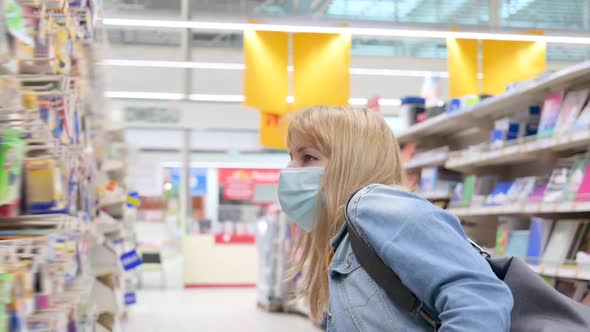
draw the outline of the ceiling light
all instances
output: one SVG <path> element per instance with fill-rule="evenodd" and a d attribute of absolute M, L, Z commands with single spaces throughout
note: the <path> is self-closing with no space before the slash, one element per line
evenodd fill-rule
<path fill-rule="evenodd" d="M 186 21 L 124 19 L 106 18 L 102 20 L 105 25 L 115 26 L 169 28 L 188 28 L 196 30 L 235 31 L 253 30 L 262 31 L 271 31 L 295 33 L 349 33 L 356 36 L 375 36 L 396 38 L 402 37 L 436 39 L 457 38 L 485 40 L 526 41 L 539 41 L 551 43 L 576 44 L 590 44 L 590 37 L 538 35 L 482 32 L 465 32 L 442 30 L 425 30 L 382 28 L 341 27 L 262 24 L 238 23 L 210 22 Z"/>
<path fill-rule="evenodd" d="M 114 66 L 137 67 L 150 67 L 173 68 L 183 68 L 204 69 L 227 70 L 244 70 L 246 65 L 237 63 L 226 63 L 204 62 L 194 62 L 172 61 L 135 60 L 113 59 L 108 59 L 101 62 L 102 65 Z"/>
<path fill-rule="evenodd" d="M 401 101 L 398 99 L 392 99 L 383 98 L 379 99 L 379 104 L 382 106 L 401 106 Z"/>
<path fill-rule="evenodd" d="M 124 91 L 107 91 L 103 94 L 106 98 L 121 99 L 145 99 L 168 100 L 181 100 L 185 99 L 183 94 L 177 93 L 136 92 Z M 210 94 L 192 94 L 187 98 L 192 101 L 211 102 L 234 102 L 238 103 L 244 101 L 244 96 L 240 95 Z M 383 98 L 379 100 L 380 105 L 385 106 L 398 106 L 402 104 L 399 99 L 391 99 Z M 366 105 L 368 100 L 367 98 L 349 98 L 349 105 Z M 295 100 L 293 96 L 288 96 L 285 100 L 289 103 L 293 103 Z"/>
<path fill-rule="evenodd" d="M 244 97 L 240 95 L 230 95 L 208 94 L 191 94 L 189 97 L 190 100 L 195 101 L 200 101 L 223 102 L 242 102 L 244 101 Z"/>
<path fill-rule="evenodd" d="M 368 99 L 366 98 L 350 98 L 349 100 L 349 104 L 352 105 L 366 105 L 368 101 Z"/>
<path fill-rule="evenodd" d="M 140 67 L 182 68 L 203 69 L 226 70 L 244 70 L 246 65 L 238 63 L 193 62 L 171 61 L 136 60 L 112 59 L 108 59 L 101 62 L 102 65 L 111 66 Z M 364 68 L 350 68 L 350 75 L 378 76 L 414 77 L 428 77 L 432 76 L 448 78 L 448 73 L 444 71 L 426 71 L 414 70 L 392 69 Z M 293 66 L 288 66 L 288 71 L 291 72 L 294 70 Z"/>
<path fill-rule="evenodd" d="M 180 100 L 184 99 L 184 95 L 179 93 L 168 93 L 146 92 L 139 92 L 117 91 L 105 91 L 104 96 L 108 98 L 133 99 L 145 99 L 168 100 Z"/>
<path fill-rule="evenodd" d="M 430 71 L 408 70 L 386 69 L 358 68 L 350 68 L 350 74 L 355 75 L 378 76 L 393 76 L 416 77 L 428 77 L 432 76 L 441 77 L 448 77 L 448 73 L 445 71 Z"/>

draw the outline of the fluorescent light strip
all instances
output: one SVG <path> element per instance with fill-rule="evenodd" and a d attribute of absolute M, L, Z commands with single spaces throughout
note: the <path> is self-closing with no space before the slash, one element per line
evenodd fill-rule
<path fill-rule="evenodd" d="M 101 62 L 102 65 L 114 66 L 137 67 L 149 67 L 172 68 L 183 68 L 204 69 L 227 70 L 245 70 L 245 64 L 233 63 L 198 62 L 169 61 L 138 60 L 109 59 L 108 59 Z"/>
<path fill-rule="evenodd" d="M 165 100 L 183 100 L 185 95 L 177 93 L 138 92 L 122 91 L 105 91 L 103 95 L 107 98 L 120 99 L 142 99 Z M 192 94 L 187 98 L 192 101 L 211 102 L 243 102 L 245 98 L 241 95 L 206 94 Z M 399 106 L 402 102 L 398 99 L 391 99 L 383 98 L 379 100 L 380 106 Z M 368 100 L 367 98 L 349 98 L 349 104 L 354 105 L 366 105 Z M 289 103 L 293 103 L 295 100 L 293 96 L 288 96 L 285 100 Z"/>
<path fill-rule="evenodd" d="M 352 105 L 366 105 L 368 101 L 368 99 L 366 98 L 350 98 L 349 100 L 349 104 Z"/>
<path fill-rule="evenodd" d="M 393 99 L 384 98 L 380 99 L 379 100 L 379 104 L 382 106 L 401 106 L 401 100 L 397 99 Z"/>
<path fill-rule="evenodd" d="M 147 20 L 125 19 L 106 18 L 102 20 L 105 25 L 116 26 L 141 27 L 170 28 L 188 28 L 196 30 L 237 31 L 251 30 L 284 32 L 295 33 L 316 33 L 349 34 L 361 36 L 400 37 L 439 39 L 454 38 L 459 38 L 485 40 L 526 41 L 541 41 L 551 43 L 576 44 L 590 44 L 590 37 L 560 36 L 519 34 L 500 33 L 427 30 L 401 29 L 349 27 L 306 26 L 294 25 L 254 24 L 246 23 L 234 23 L 212 22 L 156 20 Z"/>
<path fill-rule="evenodd" d="M 207 94 L 192 94 L 189 96 L 189 100 L 196 101 L 200 101 L 223 102 L 242 102 L 244 101 L 244 97 L 240 95 L 229 95 Z"/>
<path fill-rule="evenodd" d="M 117 91 L 105 91 L 104 96 L 108 98 L 133 99 L 143 99 L 166 100 L 180 100 L 184 99 L 184 95 L 179 93 L 168 93 L 146 92 L 139 92 Z"/>
<path fill-rule="evenodd" d="M 180 68 L 205 69 L 224 70 L 244 70 L 246 65 L 237 63 L 221 63 L 199 62 L 164 61 L 140 60 L 107 59 L 101 62 L 102 65 L 113 66 L 138 67 Z M 364 68 L 350 68 L 350 75 L 378 76 L 414 77 L 427 77 L 431 76 L 448 78 L 448 73 L 444 71 L 429 71 L 390 69 Z M 288 71 L 293 72 L 293 66 L 288 66 Z"/>
<path fill-rule="evenodd" d="M 359 68 L 350 68 L 350 74 L 353 75 L 379 76 L 394 76 L 417 77 L 427 77 L 431 76 L 444 77 L 448 77 L 448 72 L 438 71 L 429 71 L 407 70 L 385 69 Z"/>

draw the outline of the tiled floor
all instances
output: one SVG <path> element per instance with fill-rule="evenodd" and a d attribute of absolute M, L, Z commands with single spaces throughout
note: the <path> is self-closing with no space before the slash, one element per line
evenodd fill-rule
<path fill-rule="evenodd" d="M 308 319 L 296 315 L 268 313 L 256 308 L 256 289 L 204 289 L 202 290 L 145 290 L 138 293 L 138 303 L 130 309 L 128 332 L 189 332 L 202 331 L 245 332 L 254 331 L 258 332 L 275 331 L 288 332 L 292 331 L 303 332 L 320 332 Z"/>

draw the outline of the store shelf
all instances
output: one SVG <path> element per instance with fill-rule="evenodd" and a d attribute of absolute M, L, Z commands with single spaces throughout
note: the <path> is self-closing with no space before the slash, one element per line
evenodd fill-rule
<path fill-rule="evenodd" d="M 513 164 L 537 160 L 548 153 L 570 150 L 585 150 L 590 144 L 590 131 L 581 131 L 558 137 L 541 140 L 537 140 L 533 137 L 526 141 L 501 148 L 487 151 L 474 151 L 472 152 L 464 151 L 452 153 L 445 165 L 446 168 L 459 171 L 471 171 L 476 168 L 494 165 L 502 165 Z"/>
<path fill-rule="evenodd" d="M 0 218 L 0 229 L 9 228 L 23 228 L 46 229 L 53 229 L 66 230 L 76 232 L 84 232 L 88 230 L 88 224 L 77 217 L 63 214 L 42 214 L 38 215 L 23 215 L 15 217 Z"/>
<path fill-rule="evenodd" d="M 398 141 L 401 143 L 416 141 L 431 135 L 436 135 L 441 136 L 453 134 L 476 125 L 481 120 L 485 118 L 497 118 L 517 112 L 522 109 L 514 105 L 521 105 L 526 102 L 534 101 L 547 92 L 562 89 L 581 81 L 590 81 L 590 61 L 586 61 L 564 69 L 539 80 L 494 97 L 488 98 L 477 104 L 452 113 L 445 113 L 426 120 L 423 122 L 411 126 L 397 136 Z"/>
<path fill-rule="evenodd" d="M 106 172 L 124 172 L 125 170 L 125 165 L 123 161 L 117 160 L 109 160 L 105 162 L 103 166 L 103 170 Z"/>
<path fill-rule="evenodd" d="M 92 248 L 88 253 L 88 256 L 92 266 L 93 276 L 100 276 L 108 274 L 119 274 L 123 273 L 123 269 L 120 263 L 119 257 L 117 253 L 103 245 Z"/>
<path fill-rule="evenodd" d="M 116 198 L 110 198 L 100 202 L 98 206 L 102 208 L 107 207 L 114 207 L 118 205 L 123 205 L 127 202 L 126 201 L 124 197 L 120 197 Z"/>
<path fill-rule="evenodd" d="M 435 191 L 431 192 L 421 192 L 415 193 L 419 196 L 425 199 L 430 200 L 450 200 L 451 198 L 451 194 L 447 191 Z"/>
<path fill-rule="evenodd" d="M 97 222 L 96 225 L 96 229 L 98 233 L 105 235 L 117 233 L 119 233 L 123 231 L 122 224 L 118 222 L 113 223 L 105 222 Z"/>
<path fill-rule="evenodd" d="M 114 332 L 110 330 L 103 326 L 102 324 L 98 323 L 95 326 L 96 332 Z"/>
<path fill-rule="evenodd" d="M 414 157 L 404 164 L 404 169 L 409 170 L 430 167 L 444 166 L 449 156 L 448 150 L 445 151 L 436 152 L 430 153 L 418 154 Z"/>
<path fill-rule="evenodd" d="M 581 280 L 590 281 L 590 266 L 566 265 L 529 265 L 532 270 L 541 275 L 550 277 L 561 278 L 574 279 Z"/>
<path fill-rule="evenodd" d="M 458 217 L 484 217 L 491 216 L 514 215 L 552 215 L 556 216 L 561 215 L 565 216 L 579 214 L 590 214 L 590 202 L 579 202 L 549 203 L 525 202 L 517 204 L 501 206 L 486 206 L 478 207 L 456 208 L 450 208 L 449 211 L 450 212 Z"/>
<path fill-rule="evenodd" d="M 117 292 L 105 285 L 97 279 L 94 283 L 91 295 L 91 298 L 95 301 L 97 311 L 101 313 L 106 312 L 116 314 L 121 310 L 121 305 L 118 296 Z"/>

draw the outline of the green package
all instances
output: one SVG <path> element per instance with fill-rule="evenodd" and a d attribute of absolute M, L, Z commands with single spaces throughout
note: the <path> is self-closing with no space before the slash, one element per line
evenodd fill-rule
<path fill-rule="evenodd" d="M 470 205 L 472 200 L 475 189 L 476 177 L 475 175 L 470 175 L 465 178 L 463 189 L 463 194 L 462 198 L 461 203 L 462 206 L 466 206 Z"/>
<path fill-rule="evenodd" d="M 20 196 L 21 179 L 25 153 L 26 142 L 22 138 L 22 133 L 18 130 L 14 129 L 10 129 L 2 132 L 0 136 L 0 167 L 0 194 L 0 205 L 12 204 L 16 202 Z"/>

